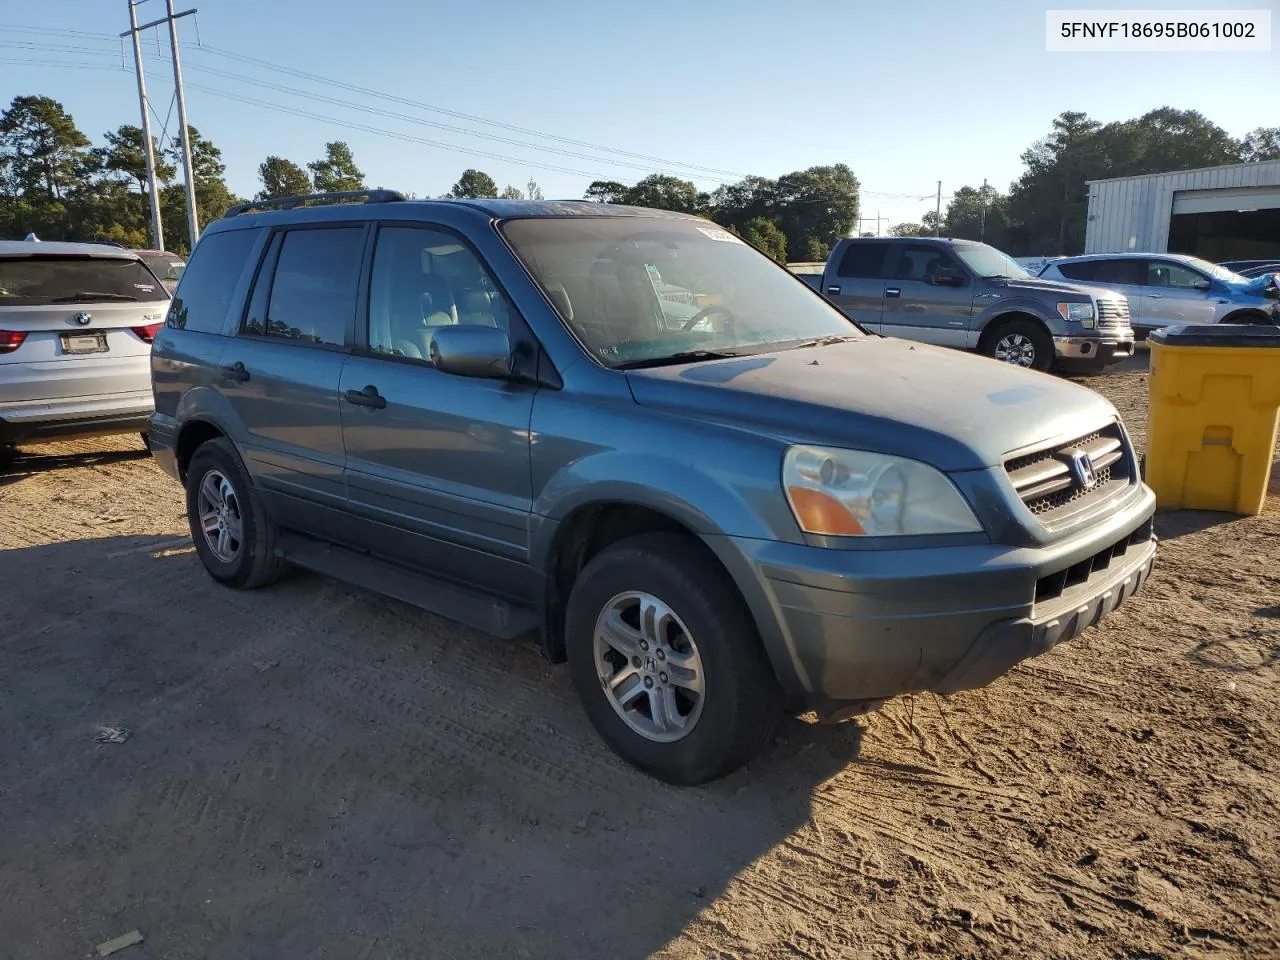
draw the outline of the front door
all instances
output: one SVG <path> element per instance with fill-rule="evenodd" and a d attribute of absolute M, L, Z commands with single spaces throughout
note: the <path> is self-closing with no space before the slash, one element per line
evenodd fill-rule
<path fill-rule="evenodd" d="M 859 240 L 848 244 L 832 276 L 829 270 L 825 275 L 823 292 L 842 312 L 862 326 L 874 332 L 879 332 L 886 275 L 885 266 L 889 259 L 891 245 L 890 241 L 871 241 Z"/>
<path fill-rule="evenodd" d="M 477 255 L 459 238 L 446 230 L 417 226 L 382 226 L 375 241 L 370 278 L 367 323 L 360 349 L 345 363 L 338 392 L 347 460 L 347 487 L 361 545 L 372 553 L 521 600 L 533 596 L 528 534 L 532 500 L 529 428 L 535 389 L 531 384 L 456 376 L 438 371 L 429 362 L 432 331 L 445 324 L 476 324 L 506 328 L 518 339 L 524 325 Z"/>
<path fill-rule="evenodd" d="M 248 469 L 279 521 L 306 532 L 325 528 L 324 508 L 339 510 L 345 502 L 344 451 L 338 393 L 341 372 L 353 331 L 357 292 L 368 231 L 364 223 L 288 229 L 276 234 L 268 248 L 241 328 L 222 350 L 219 386 L 235 411 L 240 435 L 235 438 Z"/>
<path fill-rule="evenodd" d="M 1216 304 L 1206 289 L 1198 289 L 1196 284 L 1205 285 L 1209 278 L 1175 261 L 1152 259 L 1148 264 L 1143 299 L 1143 316 L 1154 318 L 1151 325 L 1196 324 L 1209 324 L 1215 321 Z"/>
<path fill-rule="evenodd" d="M 968 272 L 948 251 L 937 246 L 904 244 L 892 269 L 893 278 L 886 282 L 880 332 L 885 335 L 960 348 L 968 347 L 968 332 L 973 320 L 973 284 Z M 939 273 L 945 268 L 961 278 L 962 285 L 943 285 L 937 281 Z"/>

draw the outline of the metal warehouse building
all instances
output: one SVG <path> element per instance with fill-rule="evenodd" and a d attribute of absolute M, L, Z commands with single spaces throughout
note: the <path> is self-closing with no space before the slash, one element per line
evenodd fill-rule
<path fill-rule="evenodd" d="M 1172 252 L 1194 254 L 1209 260 L 1280 258 L 1280 160 L 1139 176 L 1090 181 L 1085 253 L 1146 252 Z"/>

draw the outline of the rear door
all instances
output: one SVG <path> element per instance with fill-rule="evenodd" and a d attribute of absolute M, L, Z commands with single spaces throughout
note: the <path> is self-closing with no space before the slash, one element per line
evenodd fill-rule
<path fill-rule="evenodd" d="M 1129 306 L 1131 325 L 1149 327 L 1154 323 L 1144 321 L 1144 288 L 1147 268 L 1145 259 L 1132 257 L 1105 258 L 1061 264 L 1056 267 L 1066 280 L 1101 286 L 1125 296 Z"/>
<path fill-rule="evenodd" d="M 517 312 L 477 253 L 452 231 L 425 225 L 382 225 L 378 230 L 370 274 L 367 319 L 360 348 L 346 363 L 341 377 L 341 414 L 347 459 L 347 483 L 352 513 L 361 523 L 355 536 L 358 546 L 380 555 L 518 599 L 530 598 L 535 587 L 528 563 L 528 536 L 532 497 L 529 427 L 536 386 L 523 382 L 462 377 L 437 371 L 429 362 L 432 331 L 444 325 L 478 325 L 508 329 L 515 344 L 532 339 Z"/>
<path fill-rule="evenodd" d="M 1206 290 L 1197 289 L 1196 284 L 1209 283 L 1208 277 L 1176 261 L 1153 258 L 1146 262 L 1146 284 L 1143 295 L 1143 315 L 1154 319 L 1147 325 L 1197 324 L 1216 322 L 1216 299 Z"/>
<path fill-rule="evenodd" d="M 871 331 L 880 332 L 887 265 L 892 247 L 892 241 L 858 241 L 848 243 L 834 271 L 834 276 L 826 275 L 823 293 L 847 316 Z"/>
<path fill-rule="evenodd" d="M 240 330 L 222 351 L 219 388 L 232 404 L 243 433 L 236 438 L 247 467 L 281 521 L 300 530 L 325 531 L 329 510 L 339 514 L 346 501 L 341 415 L 337 398 L 342 368 L 352 341 L 357 294 L 368 235 L 367 225 L 346 222 L 284 229 L 276 233 L 267 248 Z"/>
<path fill-rule="evenodd" d="M 38 254 L 0 259 L 0 404 L 78 399 L 134 393 L 146 400 L 150 397 L 149 358 L 151 342 L 168 309 L 169 294 L 137 258 L 98 255 L 88 254 L 64 255 Z"/>
<path fill-rule="evenodd" d="M 886 335 L 964 349 L 968 344 L 968 331 L 972 322 L 974 285 L 968 271 L 950 252 L 938 245 L 914 244 L 907 241 L 901 247 L 899 256 L 892 265 L 893 278 L 886 282 L 880 332 Z M 963 277 L 963 286 L 941 285 L 934 280 L 942 268 L 949 268 Z"/>

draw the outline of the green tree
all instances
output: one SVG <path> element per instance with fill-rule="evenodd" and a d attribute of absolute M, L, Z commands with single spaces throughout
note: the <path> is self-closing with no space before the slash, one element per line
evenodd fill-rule
<path fill-rule="evenodd" d="M 816 166 L 779 177 L 774 195 L 775 221 L 788 239 L 790 259 L 798 261 L 824 259 L 836 241 L 849 235 L 859 216 L 859 182 L 847 165 L 837 164 L 828 166 Z"/>
<path fill-rule="evenodd" d="M 921 223 L 909 222 L 903 222 L 892 226 L 889 230 L 889 235 L 893 237 L 915 237 L 929 235 L 932 231 L 927 231 Z"/>
<path fill-rule="evenodd" d="M 1248 162 L 1255 162 L 1280 159 L 1280 127 L 1258 127 L 1246 136 L 1242 142 L 1240 148 L 1241 158 Z"/>
<path fill-rule="evenodd" d="M 740 235 L 747 242 L 776 261 L 785 264 L 787 260 L 787 237 L 773 221 L 760 217 L 748 222 L 742 229 Z"/>
<path fill-rule="evenodd" d="M 584 194 L 584 199 L 595 202 L 618 204 L 623 203 L 628 189 L 626 185 L 618 181 L 606 180 L 596 180 L 589 184 Z"/>
<path fill-rule="evenodd" d="M 722 225 L 742 229 L 747 223 L 758 218 L 773 219 L 776 213 L 778 187 L 776 181 L 758 176 L 750 176 L 736 183 L 723 185 L 711 194 L 709 202 L 713 219 Z"/>
<path fill-rule="evenodd" d="M 653 174 L 643 179 L 625 191 L 620 202 L 624 204 L 689 213 L 695 213 L 699 205 L 697 188 L 692 182 L 662 174 Z"/>
<path fill-rule="evenodd" d="M 469 168 L 465 170 L 446 196 L 447 198 L 463 199 L 498 198 L 499 192 L 496 183 L 488 174 L 478 170 Z"/>
<path fill-rule="evenodd" d="M 201 228 L 224 215 L 227 209 L 238 200 L 228 188 L 224 179 L 226 170 L 220 150 L 211 142 L 202 137 L 196 127 L 188 127 L 188 136 L 191 147 L 198 220 Z M 181 254 L 189 253 L 188 229 L 185 191 L 182 184 L 172 184 L 164 189 L 161 197 L 162 217 L 166 248 Z M 175 142 L 167 152 L 168 158 L 177 165 L 181 160 L 181 146 Z"/>
<path fill-rule="evenodd" d="M 349 145 L 342 141 L 325 143 L 325 158 L 307 164 L 312 175 L 314 188 L 318 192 L 332 192 L 360 190 L 364 188 L 364 175 L 355 164 Z"/>
<path fill-rule="evenodd" d="M 259 167 L 259 177 L 264 186 L 256 198 L 260 200 L 286 196 L 305 195 L 311 192 L 311 181 L 306 172 L 293 162 L 271 154 Z"/>
<path fill-rule="evenodd" d="M 541 200 L 545 199 L 543 191 L 539 184 L 531 178 L 526 185 L 526 195 L 529 200 Z"/>
<path fill-rule="evenodd" d="M 143 133 L 140 127 L 126 124 L 104 135 L 105 145 L 92 151 L 102 172 L 120 175 L 136 183 L 139 194 L 145 194 L 148 189 Z M 175 166 L 167 160 L 153 136 L 152 141 L 157 185 L 171 182 L 175 175 Z"/>
<path fill-rule="evenodd" d="M 1005 199 L 991 186 L 977 188 L 965 186 L 957 190 L 948 204 L 941 226 L 941 232 L 946 236 L 959 239 L 982 240 L 995 247 L 1002 248 L 1007 244 L 1009 231 Z M 985 210 L 985 230 L 984 225 L 984 206 Z"/>
<path fill-rule="evenodd" d="M 0 118 L 0 151 L 7 160 L 10 173 L 20 193 L 27 195 L 41 193 L 53 200 L 62 200 L 74 191 L 86 186 L 95 166 L 94 158 L 87 150 L 91 142 L 76 126 L 72 118 L 58 101 L 42 96 L 16 96 Z"/>
<path fill-rule="evenodd" d="M 524 193 L 519 189 L 512 185 L 506 185 L 499 195 L 499 199 L 516 200 L 524 199 Z"/>

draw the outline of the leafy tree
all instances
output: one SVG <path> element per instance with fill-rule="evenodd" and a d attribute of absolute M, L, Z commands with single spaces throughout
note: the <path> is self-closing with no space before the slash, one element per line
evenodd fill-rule
<path fill-rule="evenodd" d="M 148 189 L 143 132 L 140 127 L 126 124 L 104 135 L 105 145 L 94 149 L 92 153 L 96 158 L 99 169 L 104 172 L 122 175 L 136 183 L 139 194 L 146 194 Z M 171 182 L 175 175 L 175 167 L 161 150 L 153 137 L 152 142 L 157 185 Z"/>
<path fill-rule="evenodd" d="M 16 96 L 7 110 L 0 114 L 0 136 L 3 140 L 3 154 L 18 191 L 25 195 L 41 193 L 54 200 L 61 200 L 77 189 L 87 186 L 89 175 L 94 168 L 94 158 L 86 151 L 91 142 L 76 126 L 72 118 L 58 101 L 42 96 Z"/>
<path fill-rule="evenodd" d="M 1258 127 L 1244 138 L 1240 146 L 1241 158 L 1248 162 L 1255 162 L 1280 159 L 1280 127 Z"/>
<path fill-rule="evenodd" d="M 984 241 L 998 248 L 1003 248 L 1008 242 L 1009 229 L 1005 198 L 990 186 L 977 188 L 965 186 L 957 190 L 948 205 L 941 226 L 941 233 L 949 237 Z M 984 204 L 985 208 L 985 231 L 984 226 Z"/>
<path fill-rule="evenodd" d="M 893 237 L 914 237 L 930 235 L 932 231 L 927 231 L 921 223 L 904 222 L 892 226 L 889 230 L 889 235 Z"/>
<path fill-rule="evenodd" d="M 847 165 L 837 164 L 829 166 L 817 166 L 787 174 L 778 179 L 774 200 L 777 224 L 788 239 L 788 254 L 792 260 L 811 260 L 824 259 L 834 243 L 850 233 L 859 216 L 859 182 Z"/>
<path fill-rule="evenodd" d="M 589 184 L 584 194 L 584 199 L 596 202 L 617 204 L 623 203 L 628 189 L 626 185 L 618 181 L 604 180 L 597 180 Z"/>
<path fill-rule="evenodd" d="M 318 192 L 332 192 L 360 190 L 364 188 L 364 175 L 355 164 L 349 145 L 342 141 L 325 143 L 325 158 L 310 162 L 307 166 L 312 175 L 314 189 Z"/>
<path fill-rule="evenodd" d="M 541 200 L 545 199 L 544 194 L 539 184 L 531 178 L 526 185 L 526 194 L 529 200 Z"/>
<path fill-rule="evenodd" d="M 762 217 L 749 221 L 741 231 L 741 238 L 776 261 L 785 264 L 787 260 L 787 238 L 774 222 Z"/>
<path fill-rule="evenodd" d="M 500 195 L 497 186 L 489 175 L 481 171 L 469 168 L 463 172 L 446 197 L 457 199 L 469 199 L 496 198 Z"/>
<path fill-rule="evenodd" d="M 272 154 L 259 166 L 259 177 L 264 186 L 256 198 L 260 200 L 286 196 L 304 195 L 311 192 L 311 181 L 306 172 L 293 162 Z"/>
<path fill-rule="evenodd" d="M 750 221 L 762 217 L 773 220 L 777 204 L 777 182 L 763 177 L 750 176 L 737 183 L 723 185 L 711 194 L 709 204 L 713 211 L 713 219 L 722 225 L 741 228 Z"/>
<path fill-rule="evenodd" d="M 505 186 L 499 195 L 499 199 L 516 200 L 524 199 L 524 193 L 518 188 L 510 184 Z"/>
<path fill-rule="evenodd" d="M 699 207 L 699 195 L 696 187 L 692 182 L 662 174 L 653 174 L 643 179 L 632 187 L 625 190 L 620 202 L 631 205 L 689 213 L 694 213 Z"/>

